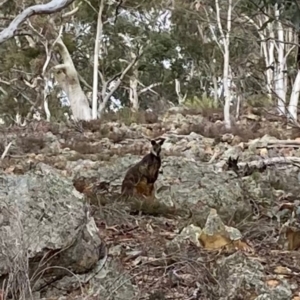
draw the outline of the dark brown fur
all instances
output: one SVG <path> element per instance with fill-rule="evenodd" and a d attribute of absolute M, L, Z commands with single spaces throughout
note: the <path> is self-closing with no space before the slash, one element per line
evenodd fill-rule
<path fill-rule="evenodd" d="M 159 143 L 154 140 L 151 141 L 152 147 L 151 152 L 145 156 L 144 156 L 142 160 L 133 166 L 128 170 L 122 183 L 122 194 L 131 196 L 136 195 L 144 196 L 148 197 L 154 195 L 154 184 L 158 177 L 159 172 L 161 165 L 161 159 L 160 157 L 161 147 L 165 140 L 166 139 L 160 139 Z"/>
<path fill-rule="evenodd" d="M 249 176 L 254 173 L 253 172 L 257 171 L 260 172 L 260 173 L 265 171 L 267 167 L 266 166 L 264 163 L 260 166 L 249 166 L 249 164 L 247 164 L 242 168 L 241 169 L 238 165 L 239 156 L 235 159 L 230 157 L 229 158 L 227 162 L 228 170 L 232 170 L 239 176 L 243 176 L 241 177 L 248 176 Z"/>

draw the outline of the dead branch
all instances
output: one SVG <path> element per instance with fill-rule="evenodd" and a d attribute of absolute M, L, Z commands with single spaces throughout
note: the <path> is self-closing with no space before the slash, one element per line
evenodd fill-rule
<path fill-rule="evenodd" d="M 220 149 L 217 149 L 217 152 L 216 150 L 211 158 L 207 163 L 207 164 L 211 164 L 219 157 L 224 153 L 224 151 L 220 151 Z"/>
<path fill-rule="evenodd" d="M 245 148 L 254 147 L 259 149 L 260 148 L 268 148 L 266 149 L 275 148 L 290 148 L 288 147 L 295 148 L 300 148 L 300 141 L 290 140 L 278 140 L 274 141 L 267 141 L 269 142 L 263 141 L 258 141 L 257 143 L 253 142 L 254 141 L 245 144 Z"/>
<path fill-rule="evenodd" d="M 7 154 L 9 150 L 10 146 L 11 148 L 12 142 L 11 142 L 5 147 L 4 151 L 1 156 L 1 160 L 3 160 Z"/>
<path fill-rule="evenodd" d="M 147 92 L 149 90 L 154 93 L 157 94 L 156 92 L 151 89 L 162 84 L 162 82 L 157 82 L 159 83 L 155 83 L 148 85 L 150 86 L 145 87 L 139 91 L 138 90 L 138 95 L 142 95 L 140 94 Z"/>
<path fill-rule="evenodd" d="M 24 78 L 23 79 L 24 84 L 31 88 L 32 89 L 36 89 L 37 87 L 40 83 L 39 81 L 43 79 L 39 76 L 37 76 L 33 78 L 30 82 Z"/>
<path fill-rule="evenodd" d="M 11 79 L 13 80 L 8 81 L 2 80 L 0 77 L 0 83 L 2 83 L 9 86 L 14 82 L 18 80 L 17 78 Z"/>
<path fill-rule="evenodd" d="M 51 115 L 48 104 L 48 86 L 47 82 L 49 79 L 47 75 L 46 77 L 46 71 L 51 59 L 53 50 L 56 44 L 61 37 L 62 36 L 63 26 L 61 26 L 57 37 L 51 45 L 49 47 L 49 41 L 46 40 L 45 42 L 41 41 L 45 49 L 46 55 L 46 59 L 42 69 L 42 77 L 44 80 L 44 84 L 43 101 L 44 109 L 46 116 L 46 120 L 50 122 Z M 53 19 L 49 21 L 54 25 Z M 34 30 L 33 26 L 32 27 Z"/>
<path fill-rule="evenodd" d="M 73 16 L 78 11 L 80 6 L 82 5 L 82 2 L 80 2 L 75 8 L 68 12 L 62 15 L 62 18 L 67 18 Z"/>
<path fill-rule="evenodd" d="M 291 164 L 295 165 L 296 164 L 300 164 L 300 157 L 277 157 L 273 158 L 270 158 L 264 159 L 248 162 L 247 163 L 243 162 L 238 163 L 238 166 L 243 168 L 244 167 L 247 165 L 250 167 L 256 167 L 258 168 L 263 166 L 264 165 L 268 166 L 272 165 L 281 164 Z"/>
<path fill-rule="evenodd" d="M 0 90 L 4 95 L 8 95 L 7 91 L 5 90 L 0 86 Z"/>
<path fill-rule="evenodd" d="M 105 95 L 106 94 L 103 94 L 104 91 L 102 91 L 102 96 L 103 97 L 102 102 L 100 106 L 100 108 L 104 108 L 110 98 L 118 88 L 120 85 L 122 81 L 131 68 L 134 66 L 142 54 L 143 53 L 140 53 L 134 57 L 134 59 L 130 62 L 117 79 L 115 84 L 111 90 L 110 91 L 110 92 Z M 106 87 L 107 85 L 107 81 L 105 85 Z"/>
<path fill-rule="evenodd" d="M 79 79 L 82 84 L 87 88 L 92 91 L 92 86 L 88 84 L 86 80 L 79 74 L 78 75 Z"/>
<path fill-rule="evenodd" d="M 28 7 L 22 12 L 14 18 L 14 19 L 7 28 L 6 28 L 0 32 L 0 44 L 11 38 L 15 35 L 18 28 L 25 20 L 34 15 L 49 14 L 51 14 L 60 11 L 75 1 L 73 0 L 53 0 L 48 3 L 44 4 L 40 4 Z"/>

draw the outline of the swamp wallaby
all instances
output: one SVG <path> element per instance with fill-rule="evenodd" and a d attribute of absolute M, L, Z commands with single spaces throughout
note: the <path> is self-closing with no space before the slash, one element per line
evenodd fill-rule
<path fill-rule="evenodd" d="M 128 170 L 122 183 L 122 194 L 131 196 L 136 195 L 144 196 L 148 197 L 154 195 L 154 184 L 158 177 L 159 172 L 161 165 L 161 159 L 160 157 L 161 147 L 165 140 L 166 139 L 161 138 L 158 142 L 151 140 L 152 149 L 142 160 L 137 163 Z"/>

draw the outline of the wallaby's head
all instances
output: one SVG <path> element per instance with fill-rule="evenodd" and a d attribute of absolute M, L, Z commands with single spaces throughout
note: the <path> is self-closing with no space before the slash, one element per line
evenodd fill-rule
<path fill-rule="evenodd" d="M 161 151 L 161 147 L 165 140 L 166 139 L 161 138 L 159 142 L 154 141 L 156 140 L 151 140 L 152 150 L 151 148 L 151 153 L 156 156 L 159 157 Z"/>
<path fill-rule="evenodd" d="M 239 170 L 238 162 L 239 158 L 240 157 L 235 158 L 229 157 L 228 161 L 227 162 L 228 170 L 232 170 L 236 172 Z"/>

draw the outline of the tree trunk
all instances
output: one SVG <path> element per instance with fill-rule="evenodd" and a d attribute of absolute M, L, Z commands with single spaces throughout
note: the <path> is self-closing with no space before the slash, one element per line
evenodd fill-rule
<path fill-rule="evenodd" d="M 278 111 L 280 115 L 285 115 L 286 111 L 285 106 L 286 108 L 286 91 L 284 74 L 285 64 L 285 57 L 284 52 L 285 48 L 284 39 L 284 33 L 282 25 L 279 19 L 280 15 L 280 11 L 278 7 L 278 3 L 275 6 L 275 15 L 277 22 L 278 47 L 278 62 L 276 65 L 276 70 L 275 68 L 276 73 L 275 78 L 275 92 L 278 99 Z"/>
<path fill-rule="evenodd" d="M 240 94 L 239 96 L 238 94 L 237 99 L 236 109 L 236 113 L 235 117 L 237 121 L 238 120 L 240 115 L 241 98 Z"/>
<path fill-rule="evenodd" d="M 273 70 L 275 59 L 274 61 L 275 38 L 274 32 L 273 25 L 272 23 L 269 23 L 268 26 L 270 34 L 271 39 L 266 43 L 266 47 L 268 44 L 268 50 L 267 54 L 268 54 L 266 62 L 267 62 L 266 68 L 267 67 L 268 68 L 266 72 L 267 72 L 267 83 L 269 86 L 268 88 L 270 93 L 268 98 L 272 98 L 272 93 L 274 86 L 274 68 Z M 267 37 L 268 36 L 264 37 L 267 38 Z"/>
<path fill-rule="evenodd" d="M 229 0 L 228 3 L 227 24 L 227 31 L 226 36 L 224 39 L 224 61 L 223 78 L 224 92 L 225 96 L 224 115 L 224 121 L 226 129 L 231 129 L 230 109 L 231 97 L 231 88 L 230 90 L 231 82 L 230 80 L 230 87 L 229 84 L 229 71 L 230 59 L 229 54 L 230 54 L 229 50 L 230 42 L 231 22 L 232 0 Z"/>
<path fill-rule="evenodd" d="M 181 87 L 179 79 L 176 78 L 175 81 L 175 90 L 178 97 L 178 101 L 179 105 L 183 105 L 186 99 L 187 93 L 184 95 L 182 95 L 181 91 Z"/>
<path fill-rule="evenodd" d="M 214 102 L 217 107 L 218 104 L 218 86 L 217 79 L 215 75 L 212 75 L 212 78 L 214 90 Z"/>
<path fill-rule="evenodd" d="M 137 87 L 138 87 L 138 83 L 137 78 L 133 75 L 130 79 L 130 86 L 129 97 L 131 104 L 132 110 L 136 112 L 139 110 L 139 101 Z"/>
<path fill-rule="evenodd" d="M 224 55 L 224 59 L 223 78 L 224 94 L 225 98 L 224 113 L 224 118 L 225 126 L 227 129 L 231 129 L 230 109 L 231 97 L 231 92 L 229 86 L 229 48 L 227 44 L 226 46 Z"/>
<path fill-rule="evenodd" d="M 292 91 L 288 108 L 289 113 L 289 117 L 291 118 L 293 122 L 297 122 L 297 111 L 299 98 L 300 88 L 300 46 L 298 46 L 297 53 L 296 62 L 296 66 L 298 70 L 298 72 L 294 82 L 293 85 Z M 300 32 L 298 32 L 298 44 L 300 41 Z"/>
<path fill-rule="evenodd" d="M 119 87 L 122 81 L 129 71 L 134 67 L 137 62 L 139 57 L 141 56 L 143 52 L 140 49 L 140 53 L 136 54 L 133 55 L 133 52 L 131 52 L 131 56 L 134 58 L 132 60 L 122 72 L 120 76 L 117 76 L 115 80 L 114 81 L 114 85 L 110 90 L 108 93 L 107 90 L 108 84 L 113 80 L 107 81 L 105 81 L 103 75 L 100 71 L 100 75 L 102 79 L 102 91 L 101 96 L 102 100 L 99 105 L 98 112 L 98 117 L 101 118 L 102 114 L 104 111 L 106 107 L 107 103 L 113 94 Z"/>
<path fill-rule="evenodd" d="M 59 52 L 63 60 L 63 64 L 59 65 L 53 67 L 56 79 L 62 89 L 66 94 L 69 100 L 74 120 L 91 120 L 92 117 L 91 112 L 87 98 L 82 89 L 79 81 L 78 74 L 76 70 L 71 57 L 66 47 L 61 38 L 57 42 Z"/>
<path fill-rule="evenodd" d="M 267 28 L 261 29 L 266 21 L 267 23 L 269 17 L 262 14 L 258 16 L 258 22 L 256 23 L 253 18 L 243 14 L 243 18 L 247 20 L 251 24 L 255 27 L 260 38 L 261 54 L 265 61 L 266 69 L 266 77 L 267 81 L 266 88 L 268 97 L 272 99 L 273 81 L 274 77 L 274 73 L 272 69 L 274 62 L 274 41 L 275 37 L 273 27 L 273 25 L 270 21 L 267 25 Z M 266 15 L 270 14 L 267 10 Z M 267 39 L 270 37 L 269 41 Z"/>
<path fill-rule="evenodd" d="M 102 40 L 103 26 L 102 18 L 103 8 L 104 6 L 103 1 L 100 1 L 100 5 L 98 15 L 97 26 L 95 42 L 94 51 L 94 56 L 93 77 L 93 84 L 92 105 L 92 117 L 93 119 L 97 119 L 98 111 L 98 82 L 98 74 L 99 58 L 100 40 Z"/>
<path fill-rule="evenodd" d="M 265 59 L 266 65 L 267 71 L 266 69 L 267 87 L 267 94 L 270 99 L 272 98 L 272 94 L 273 84 L 274 73 L 272 67 L 274 63 L 274 42 L 275 41 L 271 40 L 269 46 L 268 50 L 267 47 L 267 43 L 264 43 L 263 47 L 265 48 L 265 52 L 264 50 L 266 56 Z"/>
<path fill-rule="evenodd" d="M 139 109 L 139 105 L 138 86 L 138 78 L 139 74 L 138 72 L 137 65 L 134 65 L 132 69 L 132 74 L 130 77 L 130 86 L 129 99 L 131 103 L 131 107 L 133 111 L 137 112 Z M 131 53 L 131 57 L 133 60 L 136 59 L 136 55 L 132 52 Z"/>
<path fill-rule="evenodd" d="M 288 108 L 289 113 L 292 120 L 292 121 L 296 122 L 297 120 L 297 110 L 299 97 L 300 89 L 300 71 L 299 69 L 293 85 L 292 91 Z"/>

